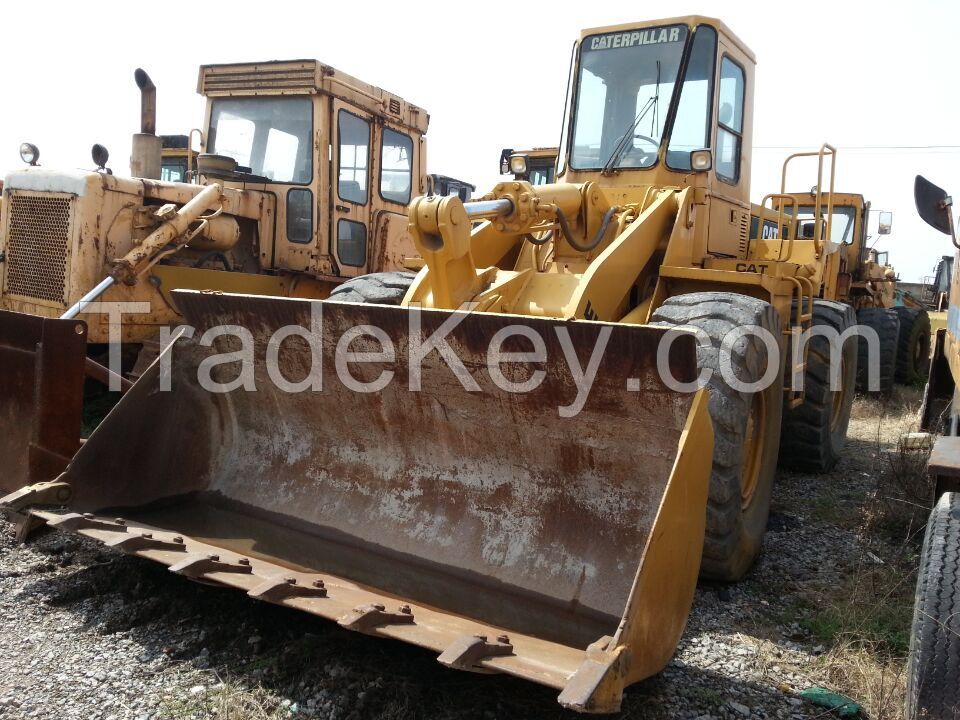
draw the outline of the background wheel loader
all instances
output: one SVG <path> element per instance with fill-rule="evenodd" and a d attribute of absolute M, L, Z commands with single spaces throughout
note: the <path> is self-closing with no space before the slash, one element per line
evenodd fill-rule
<path fill-rule="evenodd" d="M 857 312 L 857 323 L 875 329 L 880 340 L 879 371 L 879 392 L 890 393 L 894 383 L 913 384 L 922 381 L 926 376 L 930 353 L 930 322 L 926 308 L 920 305 L 906 306 L 898 299 L 896 270 L 889 263 L 887 252 L 878 252 L 871 246 L 867 228 L 871 206 L 860 194 L 836 193 L 833 204 L 833 241 L 843 245 L 829 271 L 825 295 L 851 304 Z M 791 193 L 799 209 L 794 232 L 812 232 L 812 195 L 805 193 Z M 861 338 L 859 349 L 860 356 L 857 390 L 867 391 L 867 342 Z M 892 225 L 892 213 L 881 211 L 878 224 L 878 235 L 889 235 Z"/>
<path fill-rule="evenodd" d="M 1 501 L 8 510 L 59 504 L 68 512 L 35 510 L 50 523 L 168 566 L 174 572 L 335 620 L 347 629 L 410 642 L 438 653 L 440 663 L 462 670 L 507 673 L 556 688 L 562 705 L 583 712 L 616 712 L 625 686 L 659 672 L 670 659 L 686 621 L 699 573 L 729 581 L 745 574 L 761 548 L 777 458 L 806 459 L 825 469 L 835 461 L 845 438 L 857 361 L 856 338 L 801 342 L 801 332 L 823 325 L 844 333 L 854 322 L 851 306 L 823 298 L 825 268 L 838 247 L 830 243 L 831 193 L 817 193 L 814 235 L 809 238 L 750 238 L 751 213 L 772 214 L 749 203 L 755 60 L 748 48 L 718 19 L 686 17 L 583 31 L 574 53 L 557 184 L 506 181 L 475 202 L 453 197 L 416 197 L 408 208 L 409 230 L 426 265 L 409 283 L 399 306 L 379 304 L 360 290 L 339 302 L 176 291 L 172 295 L 192 330 L 170 345 L 86 442 L 57 481 L 23 488 Z M 817 152 L 819 188 L 835 153 L 826 145 Z M 375 275 L 350 282 L 380 287 L 395 300 L 400 292 Z M 778 227 L 787 221 L 782 205 L 773 215 Z"/>
<path fill-rule="evenodd" d="M 133 178 L 118 177 L 106 170 L 106 150 L 96 145 L 94 155 L 100 172 L 57 171 L 35 165 L 6 176 L 0 244 L 0 360 L 5 372 L 0 384 L 0 413 L 5 431 L 0 446 L 0 487 L 8 490 L 56 476 L 79 446 L 85 375 L 111 380 L 103 366 L 109 350 L 123 354 L 124 370 L 130 371 L 141 347 L 150 350 L 133 372 L 136 377 L 156 354 L 161 329 L 178 324 L 181 316 L 172 289 L 187 288 L 322 299 L 343 280 L 372 271 L 400 271 L 421 266 L 406 228 L 405 207 L 414 195 L 455 180 L 426 174 L 426 110 L 314 60 L 203 66 L 199 71 L 198 92 L 208 98 L 203 129 L 186 136 L 155 136 L 155 86 L 141 69 L 135 74 L 142 93 L 140 134 L 134 135 Z M 122 324 L 88 300 L 142 304 L 127 306 Z M 201 134 L 201 154 L 190 149 L 190 138 Z"/>

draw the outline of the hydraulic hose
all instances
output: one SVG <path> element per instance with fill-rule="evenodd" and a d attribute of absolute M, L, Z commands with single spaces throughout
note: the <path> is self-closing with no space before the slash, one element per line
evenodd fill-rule
<path fill-rule="evenodd" d="M 596 248 L 602 241 L 613 215 L 620 209 L 616 206 L 613 206 L 606 211 L 602 219 L 601 224 L 597 232 L 592 241 L 587 244 L 581 243 L 572 233 L 565 215 L 561 209 L 557 207 L 556 211 L 558 223 L 566 241 L 577 251 L 585 253 L 590 252 Z"/>

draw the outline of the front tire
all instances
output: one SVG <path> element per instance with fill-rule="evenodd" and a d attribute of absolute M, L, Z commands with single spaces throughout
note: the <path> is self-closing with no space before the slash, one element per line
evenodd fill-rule
<path fill-rule="evenodd" d="M 711 341 L 711 348 L 697 347 L 698 368 L 713 370 L 707 385 L 710 392 L 709 409 L 714 429 L 713 467 L 710 482 L 701 576 L 722 581 L 737 581 L 748 571 L 759 553 L 766 526 L 776 466 L 783 400 L 780 319 L 774 308 L 764 301 L 735 293 L 705 292 L 670 297 L 652 316 L 652 323 L 673 326 L 692 326 L 703 331 Z M 719 367 L 723 337 L 736 328 L 745 325 L 758 327 L 770 333 L 778 345 L 778 357 L 770 358 L 778 369 L 769 387 L 750 393 L 735 390 L 724 380 Z M 764 377 L 768 361 L 767 347 L 757 336 L 744 335 L 735 342 L 729 353 L 733 374 L 744 383 L 755 383 Z"/>
<path fill-rule="evenodd" d="M 879 386 L 871 390 L 869 386 L 870 353 L 868 343 L 862 335 L 858 339 L 858 349 L 856 389 L 860 392 L 874 392 L 888 396 L 892 391 L 894 384 L 896 363 L 899 345 L 900 322 L 898 314 L 892 309 L 882 308 L 862 308 L 857 313 L 857 323 L 873 329 L 877 334 L 879 341 L 878 354 Z"/>
<path fill-rule="evenodd" d="M 907 671 L 906 719 L 911 720 L 922 718 L 954 718 L 960 715 L 960 494 L 944 493 L 931 513 L 924 540 L 917 583 Z"/>
<path fill-rule="evenodd" d="M 894 309 L 900 319 L 900 332 L 896 366 L 896 381 L 901 384 L 910 385 L 921 383 L 926 379 L 929 371 L 931 340 L 930 320 L 927 311 L 922 309 L 899 306 Z"/>
<path fill-rule="evenodd" d="M 840 369 L 839 386 L 835 391 L 830 388 L 831 364 L 836 359 L 831 356 L 829 339 L 821 335 L 812 335 L 808 342 L 807 365 L 804 377 L 805 394 L 803 403 L 797 407 L 785 410 L 781 438 L 780 459 L 784 467 L 819 473 L 829 472 L 836 464 L 845 445 L 854 394 L 857 369 L 858 338 L 852 334 L 845 338 L 839 354 Z M 822 300 L 814 300 L 812 327 L 824 327 L 841 335 L 855 323 L 854 310 L 846 304 Z"/>
<path fill-rule="evenodd" d="M 362 304 L 371 304 L 399 305 L 416 277 L 415 273 L 403 271 L 393 271 L 362 275 L 351 279 L 333 289 L 327 301 L 332 302 L 342 302 Z"/>

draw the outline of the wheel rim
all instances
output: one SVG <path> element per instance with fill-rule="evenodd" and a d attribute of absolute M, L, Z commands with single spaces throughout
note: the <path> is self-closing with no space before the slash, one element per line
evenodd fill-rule
<path fill-rule="evenodd" d="M 745 510 L 750 506 L 758 486 L 762 463 L 763 450 L 765 446 L 766 412 L 766 401 L 763 392 L 756 392 L 753 397 L 745 428 L 742 471 L 741 478 L 741 507 Z"/>
<path fill-rule="evenodd" d="M 849 385 L 846 381 L 845 374 L 845 365 L 843 357 L 841 355 L 839 378 L 841 385 L 839 389 L 833 392 L 832 407 L 830 426 L 831 431 L 835 431 L 841 420 L 849 389 Z"/>

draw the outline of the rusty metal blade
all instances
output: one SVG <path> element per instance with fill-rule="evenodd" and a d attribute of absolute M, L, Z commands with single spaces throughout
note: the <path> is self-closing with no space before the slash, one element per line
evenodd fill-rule
<path fill-rule="evenodd" d="M 173 344 L 119 403 L 71 462 L 65 477 L 75 490 L 70 509 L 126 519 L 217 551 L 352 585 L 364 599 L 431 609 L 451 644 L 483 625 L 536 642 L 577 651 L 564 657 L 563 668 L 577 667 L 588 644 L 617 631 L 671 478 L 693 397 L 668 390 L 656 369 L 661 328 L 419 310 L 420 333 L 410 331 L 411 311 L 401 308 L 183 292 L 176 299 L 196 334 Z M 323 311 L 317 332 L 323 390 L 287 393 L 272 381 L 266 360 L 270 338 L 282 326 L 310 327 L 317 306 Z M 198 383 L 198 368 L 219 353 L 238 350 L 239 338 L 226 334 L 208 346 L 196 339 L 216 324 L 245 327 L 254 341 L 252 376 L 256 389 L 211 393 Z M 497 386 L 486 364 L 489 339 L 518 323 L 539 334 L 546 350 L 545 362 L 503 365 L 503 374 L 520 383 L 535 369 L 545 370 L 542 384 L 527 393 L 508 393 Z M 394 358 L 348 366 L 355 381 L 370 382 L 391 371 L 393 379 L 377 392 L 357 392 L 336 368 L 335 350 L 344 333 L 357 326 L 381 327 L 396 349 Z M 478 389 L 468 392 L 436 351 L 426 356 L 421 365 L 421 392 L 411 392 L 411 339 L 428 337 L 454 315 L 461 321 L 446 337 Z M 595 380 L 579 415 L 562 418 L 558 408 L 572 404 L 578 390 L 561 344 L 562 331 L 569 334 L 580 367 L 585 367 L 600 336 L 609 334 Z M 311 370 L 311 344 L 291 336 L 279 348 L 279 368 L 289 383 L 304 379 Z M 696 374 L 693 336 L 675 340 L 669 362 L 676 380 L 688 383 Z M 541 657 L 523 663 L 500 657 L 489 660 L 497 668 L 559 687 L 557 672 L 532 670 L 551 664 Z M 418 622 L 356 628 L 437 648 L 418 634 Z M 216 571 L 204 579 L 253 590 L 264 580 Z M 242 366 L 235 360 L 218 366 L 213 379 L 225 383 L 237 377 Z M 330 598 L 290 598 L 325 617 Z M 367 337 L 353 341 L 353 352 L 381 352 L 381 342 Z M 505 352 L 530 352 L 530 341 L 514 336 L 503 343 Z M 138 553 L 173 565 L 184 557 L 147 549 Z M 161 390 L 161 366 L 170 363 L 170 392 Z"/>
<path fill-rule="evenodd" d="M 86 340 L 86 325 L 82 321 L 50 319 L 11 311 L 0 311 L 0 469 L 0 490 L 10 492 L 24 486 L 53 479 L 59 474 L 79 447 L 82 410 Z"/>

